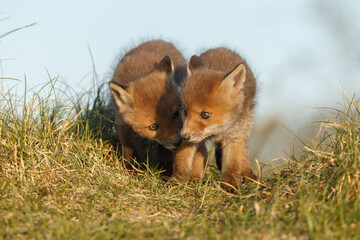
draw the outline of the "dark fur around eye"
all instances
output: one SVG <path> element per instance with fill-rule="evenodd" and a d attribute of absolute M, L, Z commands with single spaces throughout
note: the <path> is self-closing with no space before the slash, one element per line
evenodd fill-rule
<path fill-rule="evenodd" d="M 172 118 L 175 119 L 179 117 L 179 111 L 178 110 L 174 112 Z"/>

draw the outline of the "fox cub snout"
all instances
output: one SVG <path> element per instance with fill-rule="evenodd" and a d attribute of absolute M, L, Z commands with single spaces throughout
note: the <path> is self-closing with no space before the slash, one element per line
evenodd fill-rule
<path fill-rule="evenodd" d="M 256 83 L 252 72 L 243 59 L 237 53 L 225 48 L 215 48 L 208 51 L 199 56 L 193 56 L 190 61 L 188 67 L 188 75 L 181 90 L 181 98 L 183 106 L 183 127 L 181 131 L 182 138 L 191 143 L 198 143 L 208 139 L 214 141 L 216 148 L 216 160 L 224 175 L 224 181 L 234 187 L 238 186 L 244 177 L 254 177 L 248 161 L 248 149 L 247 145 L 252 125 L 255 91 L 256 93 Z"/>

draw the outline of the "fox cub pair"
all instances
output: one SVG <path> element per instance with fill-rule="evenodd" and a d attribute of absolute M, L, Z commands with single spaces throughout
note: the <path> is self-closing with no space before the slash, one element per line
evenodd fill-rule
<path fill-rule="evenodd" d="M 127 160 L 133 159 L 140 160 L 141 156 L 140 142 L 142 138 L 154 140 L 159 144 L 159 161 L 168 171 L 172 177 L 180 181 L 199 179 L 203 177 L 207 154 L 205 140 L 214 141 L 216 161 L 224 176 L 225 187 L 233 186 L 238 187 L 244 177 L 255 177 L 248 162 L 248 141 L 251 130 L 256 89 L 255 79 L 250 69 L 239 55 L 225 48 L 210 49 L 199 56 L 192 56 L 187 67 L 184 57 L 171 43 L 160 40 L 153 40 L 142 44 L 126 53 L 119 63 L 109 84 L 112 95 L 112 100 L 115 113 L 116 127 L 121 145 L 123 158 Z"/>

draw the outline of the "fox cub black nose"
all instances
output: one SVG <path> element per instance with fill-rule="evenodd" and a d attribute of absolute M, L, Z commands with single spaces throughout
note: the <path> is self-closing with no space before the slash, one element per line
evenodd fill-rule
<path fill-rule="evenodd" d="M 176 139 L 173 143 L 174 146 L 177 147 L 181 144 L 182 140 L 180 137 Z"/>
<path fill-rule="evenodd" d="M 187 141 L 188 139 L 189 141 L 190 136 L 186 134 L 182 134 L 181 136 L 183 140 Z"/>

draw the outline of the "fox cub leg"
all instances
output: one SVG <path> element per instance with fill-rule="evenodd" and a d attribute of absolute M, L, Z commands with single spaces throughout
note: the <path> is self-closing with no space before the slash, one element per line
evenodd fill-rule
<path fill-rule="evenodd" d="M 204 142 L 197 144 L 197 149 L 194 156 L 193 161 L 191 175 L 194 179 L 202 179 L 204 174 L 204 170 L 208 155 L 207 149 L 205 144 Z"/>
<path fill-rule="evenodd" d="M 222 152 L 221 160 L 221 164 L 224 182 L 229 184 L 237 188 L 244 179 L 244 177 L 255 178 L 255 176 L 253 173 L 248 160 L 248 149 L 247 140 L 243 139 L 237 139 L 239 140 L 225 143 L 227 144 L 222 144 L 221 154 Z M 225 188 L 229 188 L 228 186 L 224 186 Z"/>
<path fill-rule="evenodd" d="M 158 144 L 158 157 L 159 167 L 163 170 L 164 170 L 163 174 L 168 177 L 169 177 L 172 175 L 172 171 L 175 153 L 169 150 L 162 146 L 163 145 Z"/>
<path fill-rule="evenodd" d="M 128 169 L 132 169 L 134 164 L 134 163 L 139 162 L 138 163 L 142 162 L 141 152 L 140 151 L 141 139 L 129 126 L 125 125 L 116 125 L 116 128 L 121 146 L 121 152 L 125 167 Z"/>
<path fill-rule="evenodd" d="M 201 179 L 203 177 L 205 162 L 207 158 L 207 152 L 206 147 L 204 143 L 196 144 L 189 143 L 184 141 L 179 147 L 176 152 L 176 154 L 173 168 L 173 172 L 172 176 L 176 179 L 181 182 L 188 180 L 192 181 L 193 180 Z"/>

